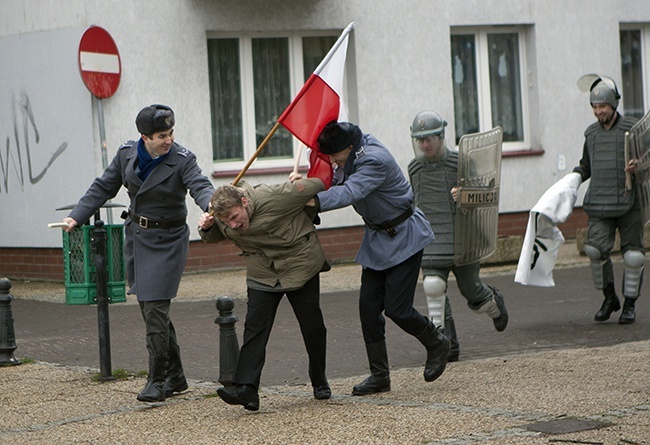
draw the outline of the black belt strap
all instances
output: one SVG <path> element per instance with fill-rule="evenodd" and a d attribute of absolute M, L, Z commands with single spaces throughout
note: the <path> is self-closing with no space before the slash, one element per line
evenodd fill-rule
<path fill-rule="evenodd" d="M 414 213 L 414 209 L 412 205 L 400 215 L 392 220 L 378 225 L 371 223 L 364 219 L 365 224 L 371 229 L 377 231 L 386 230 L 392 238 L 396 235 L 395 228 L 396 226 L 405 221 Z"/>
<path fill-rule="evenodd" d="M 173 220 L 154 220 L 150 218 L 142 216 L 135 215 L 133 212 L 129 211 L 128 215 L 134 223 L 138 224 L 140 227 L 145 229 L 150 228 L 167 229 L 179 227 L 184 226 L 186 222 L 185 218 L 181 219 Z"/>

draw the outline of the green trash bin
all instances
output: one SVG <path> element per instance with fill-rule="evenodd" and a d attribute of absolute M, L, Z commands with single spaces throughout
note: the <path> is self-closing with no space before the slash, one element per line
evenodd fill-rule
<path fill-rule="evenodd" d="M 95 254 L 92 247 L 92 240 L 95 227 L 91 225 L 85 225 L 70 232 L 63 231 L 63 245 L 66 299 L 66 304 L 76 305 L 87 304 L 93 304 L 97 302 L 97 292 L 95 258 Z M 124 240 L 124 225 L 103 225 L 106 231 L 107 253 L 106 263 L 107 279 L 107 296 L 110 303 L 126 302 L 126 292 L 125 271 L 123 250 Z"/>

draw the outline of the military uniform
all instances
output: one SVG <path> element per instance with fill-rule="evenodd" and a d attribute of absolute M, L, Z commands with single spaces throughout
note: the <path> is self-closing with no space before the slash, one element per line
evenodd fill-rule
<path fill-rule="evenodd" d="M 614 245 L 617 228 L 620 236 L 620 246 L 625 265 L 623 284 L 623 293 L 626 303 L 632 307 L 631 318 L 622 313 L 620 323 L 630 323 L 634 321 L 633 314 L 634 302 L 639 296 L 643 273 L 644 251 L 643 238 L 643 223 L 640 204 L 634 187 L 626 191 L 625 156 L 625 133 L 629 131 L 637 120 L 633 118 L 623 117 L 616 112 L 615 121 L 609 131 L 596 122 L 589 126 L 586 131 L 582 157 L 579 164 L 573 171 L 581 175 L 582 181 L 591 180 L 583 202 L 583 208 L 589 217 L 587 240 L 585 246 L 585 252 L 591 259 L 592 274 L 596 288 L 603 291 L 605 298 L 604 306 L 595 317 L 596 321 L 604 321 L 620 307 L 615 291 L 613 266 L 610 254 Z"/>
<path fill-rule="evenodd" d="M 363 267 L 359 303 L 359 314 L 371 372 L 371 376 L 352 390 L 355 396 L 390 390 L 390 385 L 385 337 L 385 315 L 395 322 L 401 329 L 417 338 L 426 347 L 427 355 L 424 377 L 427 382 L 439 377 L 445 369 L 449 342 L 428 320 L 413 307 L 423 249 L 433 241 L 434 236 L 430 226 L 421 210 L 414 206 L 412 190 L 395 159 L 381 142 L 371 135 L 363 133 L 353 124 L 332 122 L 325 127 L 318 140 L 321 151 L 330 155 L 351 149 L 342 172 L 342 182 L 317 195 L 319 210 L 323 212 L 352 205 L 365 222 L 364 236 L 355 260 Z"/>
<path fill-rule="evenodd" d="M 428 161 L 422 154 L 411 161 L 408 167 L 409 176 L 414 192 L 415 203 L 426 215 L 436 236 L 436 240 L 425 247 L 422 262 L 423 277 L 438 276 L 447 284 L 450 271 L 453 272 L 460 292 L 466 300 L 470 309 L 476 310 L 492 299 L 493 291 L 480 280 L 480 262 L 462 266 L 454 265 L 454 249 L 456 205 L 450 190 L 458 184 L 458 154 L 446 148 L 441 159 L 434 163 Z M 459 346 L 451 306 L 445 295 L 444 320 L 433 320 L 442 323 L 444 332 L 451 342 L 449 361 L 457 361 L 459 353 Z"/>
<path fill-rule="evenodd" d="M 136 294 L 146 326 L 146 340 L 149 357 L 149 384 L 155 379 L 165 382 L 164 392 L 167 396 L 187 386 L 182 367 L 180 353 L 173 324 L 169 316 L 170 300 L 176 296 L 188 254 L 190 230 L 186 222 L 187 213 L 186 198 L 188 191 L 198 206 L 206 212 L 214 189 L 209 179 L 202 174 L 194 154 L 175 142 L 168 153 L 143 181 L 138 175 L 138 144 L 144 144 L 142 139 L 123 144 L 102 176 L 96 179 L 72 211 L 69 216 L 79 223 L 85 223 L 107 200 L 116 196 L 122 186 L 127 189 L 130 201 L 125 223 L 125 238 L 124 255 L 129 294 Z M 151 400 L 139 397 L 143 401 L 161 400 L 158 395 Z"/>

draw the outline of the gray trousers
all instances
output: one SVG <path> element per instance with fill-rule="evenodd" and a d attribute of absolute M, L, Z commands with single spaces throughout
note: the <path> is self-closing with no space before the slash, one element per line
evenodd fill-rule
<path fill-rule="evenodd" d="M 480 280 L 480 261 L 469 265 L 459 266 L 454 265 L 450 266 L 433 268 L 422 268 L 423 276 L 437 276 L 443 279 L 447 283 L 450 272 L 452 272 L 456 278 L 458 288 L 462 296 L 467 300 L 467 304 L 470 309 L 476 309 L 489 300 L 492 296 L 492 291 Z M 452 319 L 452 310 L 447 296 L 445 307 L 445 320 Z"/>
<path fill-rule="evenodd" d="M 174 327 L 169 315 L 171 300 L 159 300 L 151 301 L 139 302 L 140 307 L 146 330 L 146 345 L 150 359 L 157 357 L 165 357 L 180 360 L 179 348 Z"/>
<path fill-rule="evenodd" d="M 603 286 L 606 287 L 610 284 L 614 285 L 614 277 L 613 266 L 610 254 L 614 246 L 616 232 L 617 228 L 620 236 L 620 246 L 622 254 L 630 250 L 636 250 L 644 252 L 643 237 L 644 230 L 640 207 L 636 204 L 632 209 L 622 216 L 615 218 L 608 218 L 602 219 L 590 217 L 588 221 L 588 234 L 586 243 L 594 247 L 599 250 L 601 254 L 601 258 L 604 262 L 603 271 Z"/>

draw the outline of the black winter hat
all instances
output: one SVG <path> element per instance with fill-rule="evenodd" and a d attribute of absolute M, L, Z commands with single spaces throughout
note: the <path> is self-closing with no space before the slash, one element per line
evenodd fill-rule
<path fill-rule="evenodd" d="M 360 148 L 362 139 L 362 130 L 357 126 L 348 122 L 343 122 L 331 121 L 324 127 L 317 140 L 318 147 L 323 154 L 331 155 L 339 152 L 352 145 L 354 152 Z"/>
<path fill-rule="evenodd" d="M 135 121 L 138 130 L 140 134 L 149 135 L 159 132 L 168 130 L 174 127 L 175 123 L 174 111 L 169 106 L 158 104 L 153 104 L 142 109 L 138 114 Z"/>

